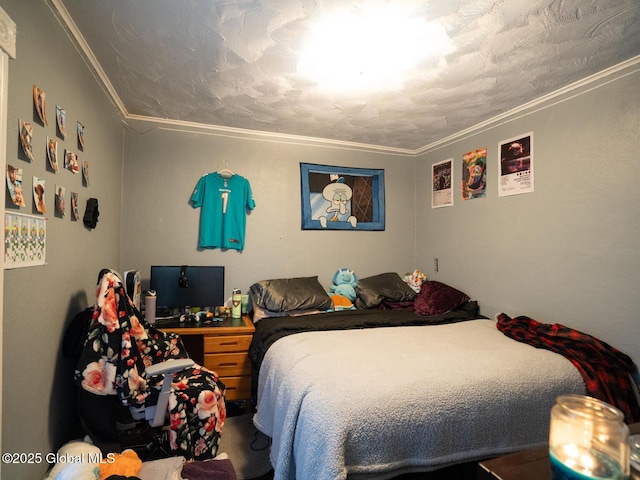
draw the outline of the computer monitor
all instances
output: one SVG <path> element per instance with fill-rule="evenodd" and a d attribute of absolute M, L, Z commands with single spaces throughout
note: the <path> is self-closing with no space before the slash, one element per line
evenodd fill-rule
<path fill-rule="evenodd" d="M 156 305 L 158 310 L 166 310 L 170 312 L 177 309 L 183 311 L 185 307 L 209 307 L 213 308 L 224 304 L 224 284 L 225 270 L 223 266 L 184 266 L 151 266 L 150 289 L 156 291 L 157 297 Z"/>

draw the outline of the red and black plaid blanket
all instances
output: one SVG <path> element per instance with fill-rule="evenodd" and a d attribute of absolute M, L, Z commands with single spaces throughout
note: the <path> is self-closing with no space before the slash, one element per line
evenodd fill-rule
<path fill-rule="evenodd" d="M 588 395 L 597 398 L 615 406 L 622 411 L 628 424 L 640 421 L 640 406 L 634 392 L 633 379 L 629 376 L 637 370 L 630 357 L 604 342 L 592 336 L 559 324 L 544 324 L 525 316 L 512 318 L 501 312 L 497 317 L 497 328 L 506 335 L 520 342 L 526 343 L 537 348 L 543 348 L 564 356 L 579 370 L 585 382 Z"/>

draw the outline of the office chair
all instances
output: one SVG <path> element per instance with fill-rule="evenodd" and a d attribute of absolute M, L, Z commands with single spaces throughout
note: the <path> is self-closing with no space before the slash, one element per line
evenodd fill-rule
<path fill-rule="evenodd" d="M 178 335 L 161 332 L 147 323 L 126 294 L 122 281 L 116 272 L 106 269 L 99 273 L 96 301 L 75 372 L 76 383 L 80 386 L 78 400 L 81 422 L 96 445 L 106 453 L 132 447 L 142 457 L 150 458 L 158 455 L 181 455 L 188 459 L 202 460 L 216 456 L 218 442 L 226 416 L 224 385 L 219 380 L 217 374 L 194 363 L 188 356 Z"/>

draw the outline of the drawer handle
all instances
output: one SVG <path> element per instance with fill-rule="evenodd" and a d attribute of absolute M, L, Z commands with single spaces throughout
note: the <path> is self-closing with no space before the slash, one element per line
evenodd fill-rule
<path fill-rule="evenodd" d="M 230 362 L 226 363 L 220 363 L 220 366 L 223 367 L 232 366 L 236 366 L 238 365 L 237 362 Z"/>
<path fill-rule="evenodd" d="M 234 342 L 222 342 L 221 341 L 220 346 L 233 346 L 238 345 L 238 342 L 236 341 L 232 341 Z"/>

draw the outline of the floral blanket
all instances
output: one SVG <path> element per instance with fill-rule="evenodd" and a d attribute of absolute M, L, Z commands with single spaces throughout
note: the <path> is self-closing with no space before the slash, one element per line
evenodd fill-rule
<path fill-rule="evenodd" d="M 146 322 L 127 296 L 122 282 L 116 273 L 110 270 L 103 270 L 99 277 L 92 321 L 75 373 L 76 382 L 85 390 L 97 395 L 116 395 L 124 406 L 142 406 L 160 386 L 161 378 L 147 377 L 144 370 L 147 366 L 175 358 L 188 358 L 187 353 L 178 335 L 161 332 Z M 226 415 L 224 395 L 225 387 L 219 380 L 217 374 L 197 365 L 174 374 L 169 402 L 170 425 L 169 450 L 188 459 L 202 460 L 214 457 Z"/>

